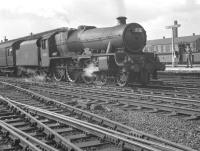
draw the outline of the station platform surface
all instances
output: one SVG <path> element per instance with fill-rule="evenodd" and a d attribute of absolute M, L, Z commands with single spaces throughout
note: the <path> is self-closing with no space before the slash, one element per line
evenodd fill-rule
<path fill-rule="evenodd" d="M 171 66 L 173 65 L 166 65 L 166 67 L 165 71 L 162 72 L 164 72 L 171 73 L 169 72 L 174 73 L 200 73 L 200 64 L 194 64 L 192 68 L 188 67 L 187 69 L 186 65 L 177 65 L 174 67 Z"/>

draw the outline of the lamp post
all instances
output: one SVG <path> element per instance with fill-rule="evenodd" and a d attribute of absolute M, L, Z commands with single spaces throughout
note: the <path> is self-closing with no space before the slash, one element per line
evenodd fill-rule
<path fill-rule="evenodd" d="M 177 38 L 178 34 L 177 36 L 177 28 L 181 26 L 179 23 L 178 25 L 176 20 L 174 23 L 174 25 L 168 26 L 166 26 L 166 29 L 172 29 L 172 67 L 176 66 L 175 65 L 175 48 L 174 40 L 175 36 Z"/>

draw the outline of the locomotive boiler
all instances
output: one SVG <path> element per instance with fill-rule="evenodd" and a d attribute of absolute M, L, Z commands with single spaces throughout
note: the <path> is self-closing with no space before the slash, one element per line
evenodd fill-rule
<path fill-rule="evenodd" d="M 108 50 L 108 43 L 111 47 L 109 48 L 111 52 L 116 52 L 118 48 L 122 48 L 126 51 L 133 53 L 141 52 L 146 43 L 146 33 L 142 26 L 136 23 L 126 24 L 126 23 L 121 21 L 121 20 L 125 20 L 125 17 L 119 17 L 118 19 L 120 23 L 117 26 L 104 28 L 97 28 L 93 26 L 79 26 L 77 30 L 73 31 L 69 31 L 66 33 L 66 47 L 67 45 L 69 51 L 85 50 L 83 49 L 88 48 L 92 51 L 105 50 L 109 51 Z M 62 34 L 64 33 L 59 33 Z"/>
<path fill-rule="evenodd" d="M 16 52 L 16 67 L 17 73 L 22 73 L 18 71 L 22 69 L 32 68 L 37 69 L 40 73 L 40 71 L 48 73 L 52 78 L 58 81 L 65 80 L 72 82 L 83 81 L 87 83 L 92 83 L 96 82 L 102 84 L 104 84 L 111 80 L 115 82 L 120 86 L 125 86 L 127 83 L 136 81 L 147 85 L 151 74 L 155 73 L 159 70 L 165 69 L 164 67 L 154 55 L 153 53 L 147 53 L 141 52 L 146 44 L 146 32 L 142 26 L 137 23 L 132 23 L 126 24 L 126 17 L 117 17 L 118 23 L 116 26 L 103 28 L 97 28 L 93 26 L 80 25 L 77 29 L 71 28 L 64 28 L 43 34 L 39 34 L 40 36 L 25 38 L 20 38 L 20 48 Z M 27 61 L 32 59 L 33 64 Z M 29 56 L 33 56 L 29 60 Z"/>

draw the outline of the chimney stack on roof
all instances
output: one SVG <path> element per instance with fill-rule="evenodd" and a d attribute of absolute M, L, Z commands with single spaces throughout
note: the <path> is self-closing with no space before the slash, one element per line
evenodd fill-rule
<path fill-rule="evenodd" d="M 9 40 L 5 37 L 7 36 L 4 37 L 4 42 L 5 42 Z"/>

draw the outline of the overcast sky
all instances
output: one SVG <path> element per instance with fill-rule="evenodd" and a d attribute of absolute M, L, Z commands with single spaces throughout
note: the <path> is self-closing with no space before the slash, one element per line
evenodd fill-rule
<path fill-rule="evenodd" d="M 179 31 L 179 36 L 193 35 L 192 33 L 200 34 L 200 0 L 0 0 L 1 3 L 0 8 L 0 39 L 3 39 L 5 35 L 10 39 L 16 38 L 30 34 L 31 32 L 36 33 L 61 27 L 70 27 L 77 28 L 78 25 L 93 25 L 99 27 L 104 27 L 116 25 L 116 17 L 121 16 L 125 16 L 128 18 L 127 22 L 136 22 L 141 24 L 147 32 L 148 39 L 158 39 L 164 37 L 170 37 L 172 32 L 168 29 L 165 29 L 165 26 L 172 25 L 175 19 L 181 24 Z"/>

